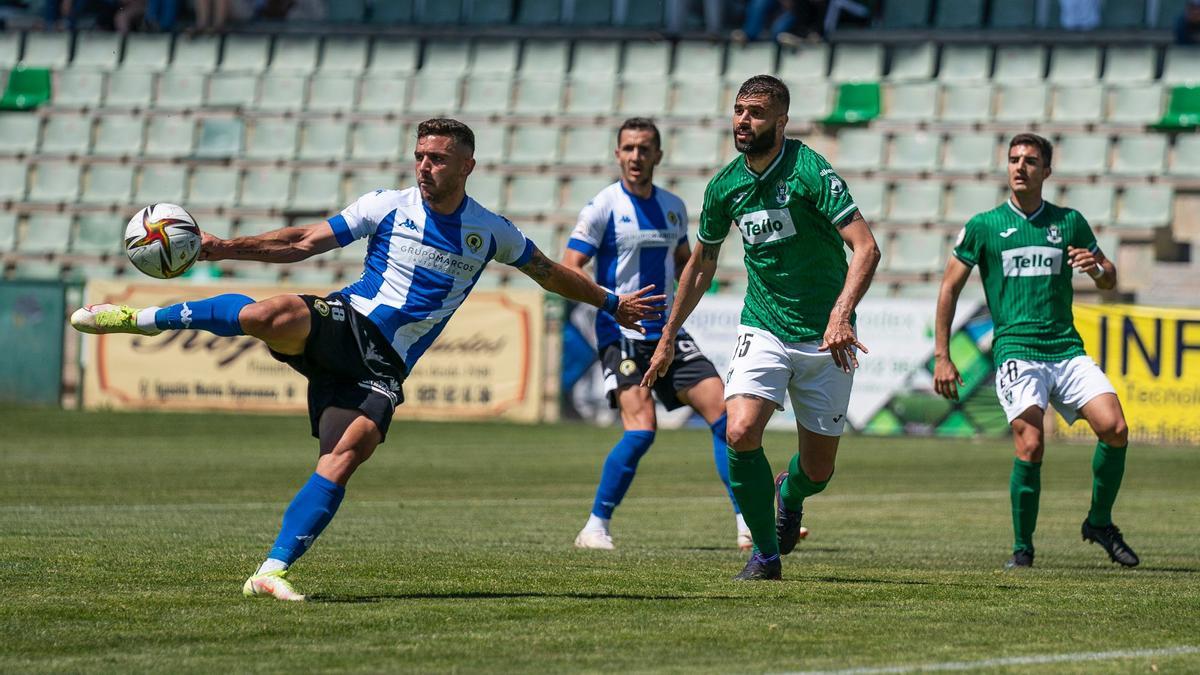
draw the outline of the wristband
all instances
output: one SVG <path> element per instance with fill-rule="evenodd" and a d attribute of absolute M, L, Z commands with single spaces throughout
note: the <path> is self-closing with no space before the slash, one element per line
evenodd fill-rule
<path fill-rule="evenodd" d="M 611 315 L 615 313 L 619 306 L 619 297 L 610 292 L 605 294 L 607 295 L 600 308 L 601 310 Z"/>
<path fill-rule="evenodd" d="M 1092 278 L 1095 279 L 1099 279 L 1104 276 L 1105 272 L 1103 268 L 1097 266 L 1094 270 L 1090 270 L 1086 273 Z"/>

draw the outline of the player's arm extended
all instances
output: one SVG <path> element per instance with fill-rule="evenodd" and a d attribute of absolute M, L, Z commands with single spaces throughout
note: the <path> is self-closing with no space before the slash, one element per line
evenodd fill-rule
<path fill-rule="evenodd" d="M 950 358 L 949 347 L 950 335 L 959 296 L 969 277 L 972 268 L 951 254 L 947 263 L 937 302 L 935 324 L 935 345 L 934 354 L 935 360 L 934 387 L 937 394 L 952 400 L 958 400 L 958 386 L 962 384 L 961 376 Z"/>
<path fill-rule="evenodd" d="M 230 259 L 279 263 L 289 263 L 301 261 L 337 247 L 338 243 L 332 227 L 327 221 L 299 226 L 282 228 L 254 236 L 221 239 L 208 233 L 203 233 L 200 259 L 213 261 Z"/>
<path fill-rule="evenodd" d="M 820 349 L 829 351 L 837 365 L 847 372 L 853 367 L 857 367 L 857 358 L 852 348 L 868 351 L 856 338 L 851 320 L 854 311 L 869 287 L 882 254 L 870 229 L 860 212 L 855 212 L 849 221 L 839 227 L 838 232 L 853 252 L 843 287 L 830 313 L 828 324 Z"/>
<path fill-rule="evenodd" d="M 721 243 L 709 244 L 699 240 L 681 272 L 674 303 L 658 344 L 643 378 L 642 386 L 651 387 L 660 375 L 664 375 L 674 358 L 674 341 L 685 320 L 695 308 L 702 296 L 710 286 L 715 275 Z"/>
<path fill-rule="evenodd" d="M 622 326 L 645 332 L 637 323 L 642 320 L 659 318 L 664 307 L 665 295 L 646 295 L 654 290 L 654 286 L 646 286 L 632 293 L 615 296 L 588 279 L 581 271 L 576 271 L 550 260 L 539 250 L 534 248 L 530 261 L 519 269 L 546 290 L 571 300 L 588 303 L 610 313 Z"/>

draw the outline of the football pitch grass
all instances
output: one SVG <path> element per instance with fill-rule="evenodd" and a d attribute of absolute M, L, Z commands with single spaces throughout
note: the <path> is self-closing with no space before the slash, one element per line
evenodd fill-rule
<path fill-rule="evenodd" d="M 0 672 L 466 671 L 471 672 L 774 672 L 857 669 L 861 672 L 908 672 L 919 667 L 1004 672 L 1200 672 L 1200 448 L 1132 447 L 1115 518 L 1144 562 L 1137 570 L 1120 569 L 1078 534 L 1089 498 L 1091 446 L 1051 444 L 1044 466 L 1036 568 L 1002 572 L 1012 539 L 1007 492 L 1010 442 L 846 437 L 831 488 L 807 502 L 805 523 L 813 533 L 785 562 L 781 583 L 733 583 L 746 558 L 735 550 L 730 507 L 714 474 L 707 430 L 661 431 L 614 523 L 617 552 L 574 551 L 571 541 L 586 518 L 601 463 L 619 430 L 563 425 L 394 423 L 390 439 L 352 480 L 338 516 L 291 576 L 312 603 L 242 598 L 239 587 L 271 546 L 283 508 L 311 471 L 316 448 L 301 417 L 89 413 L 3 409 L 4 433 L 0 438 Z M 794 450 L 795 433 L 774 433 L 764 443 L 777 471 Z"/>

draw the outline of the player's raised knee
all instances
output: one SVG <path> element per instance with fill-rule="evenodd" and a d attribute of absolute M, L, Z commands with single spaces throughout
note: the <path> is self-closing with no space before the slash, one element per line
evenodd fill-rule
<path fill-rule="evenodd" d="M 302 330 L 307 333 L 310 318 L 307 306 L 299 296 L 278 296 L 247 305 L 241 310 L 238 317 L 243 331 L 247 334 L 266 340 L 290 338 L 294 333 Z"/>

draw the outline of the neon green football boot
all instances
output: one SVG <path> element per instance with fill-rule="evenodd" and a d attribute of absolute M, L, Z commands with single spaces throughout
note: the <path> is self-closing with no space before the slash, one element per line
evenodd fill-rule
<path fill-rule="evenodd" d="M 93 334 L 124 333 L 150 336 L 162 333 L 161 329 L 156 328 L 150 329 L 139 327 L 137 321 L 138 309 L 122 305 L 106 304 L 96 304 L 85 306 L 75 311 L 70 318 L 70 324 L 77 330 L 84 333 Z"/>
<path fill-rule="evenodd" d="M 278 600 L 291 601 L 304 601 L 306 596 L 297 592 L 290 582 L 286 578 L 288 570 L 277 570 L 251 576 L 245 582 L 242 590 L 245 597 L 263 596 L 272 596 Z"/>

